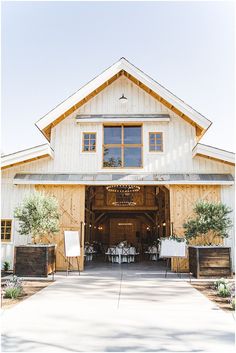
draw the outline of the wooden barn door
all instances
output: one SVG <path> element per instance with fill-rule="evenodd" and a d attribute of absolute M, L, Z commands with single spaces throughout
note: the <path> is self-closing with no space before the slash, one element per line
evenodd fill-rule
<path fill-rule="evenodd" d="M 193 215 L 193 209 L 197 201 L 200 200 L 208 201 L 212 202 L 216 202 L 220 201 L 220 186 L 216 185 L 178 185 L 170 186 L 170 209 L 171 221 L 174 225 L 174 233 L 179 236 L 183 236 L 184 234 L 183 224 L 189 217 Z M 181 259 L 180 264 L 181 270 L 186 271 L 188 270 L 188 259 Z M 176 260 L 172 258 L 172 270 L 176 271 L 177 265 Z"/>
<path fill-rule="evenodd" d="M 83 270 L 84 264 L 84 232 L 81 233 L 81 222 L 85 223 L 84 222 L 85 194 L 85 187 L 77 185 L 66 186 L 60 185 L 56 186 L 52 185 L 37 185 L 36 188 L 39 191 L 47 193 L 52 195 L 56 197 L 59 203 L 60 221 L 60 229 L 59 234 L 54 236 L 55 243 L 57 244 L 56 255 L 56 270 L 65 270 L 67 266 L 65 261 L 64 242 L 64 230 L 73 230 L 80 231 L 81 239 L 81 254 L 79 262 L 81 271 Z M 77 264 L 75 259 L 70 263 L 72 263 L 74 269 L 77 269 Z"/>

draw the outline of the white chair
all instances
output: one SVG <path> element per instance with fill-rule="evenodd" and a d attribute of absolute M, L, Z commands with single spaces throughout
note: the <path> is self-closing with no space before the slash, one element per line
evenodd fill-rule
<path fill-rule="evenodd" d="M 121 257 L 121 262 L 125 262 L 129 263 L 130 261 L 129 262 L 130 252 L 130 248 L 128 247 L 124 247 L 122 248 Z"/>
<path fill-rule="evenodd" d="M 108 255 L 108 260 L 113 263 L 114 262 L 119 262 L 119 255 L 117 251 L 117 248 L 115 247 L 110 247 L 109 249 L 108 247 L 108 251 L 104 254 Z"/>

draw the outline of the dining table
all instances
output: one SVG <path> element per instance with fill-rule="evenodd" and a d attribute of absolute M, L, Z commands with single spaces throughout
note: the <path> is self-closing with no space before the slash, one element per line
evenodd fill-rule
<path fill-rule="evenodd" d="M 117 247 L 109 247 L 107 250 L 106 255 L 108 256 L 108 260 L 113 263 L 120 263 L 118 264 L 124 263 L 128 263 L 135 262 L 135 256 L 136 256 L 140 253 L 136 252 L 136 247 L 121 247 L 115 246 Z"/>

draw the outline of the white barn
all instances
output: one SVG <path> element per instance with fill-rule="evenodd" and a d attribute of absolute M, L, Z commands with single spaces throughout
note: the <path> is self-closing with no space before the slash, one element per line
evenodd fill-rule
<path fill-rule="evenodd" d="M 59 200 L 61 213 L 60 224 L 60 234 L 54 238 L 57 245 L 57 269 L 65 269 L 64 252 L 64 230 L 81 229 L 81 222 L 85 223 L 82 242 L 82 253 L 85 241 L 100 241 L 106 246 L 129 236 L 132 243 L 140 242 L 140 238 L 147 242 L 149 237 L 170 235 L 171 223 L 176 234 L 183 235 L 183 222 L 191 215 L 193 206 L 197 200 L 221 201 L 234 209 L 234 154 L 230 152 L 202 144 L 200 140 L 212 123 L 206 118 L 185 103 L 125 59 L 122 58 L 39 120 L 36 125 L 44 135 L 47 142 L 43 145 L 14 153 L 2 157 L 2 260 L 13 261 L 13 245 L 25 244 L 28 240 L 17 233 L 17 223 L 13 216 L 14 209 L 30 191 L 41 190 L 54 195 Z M 141 193 L 124 206 L 106 189 L 110 185 L 138 185 Z M 234 247 L 233 228 L 225 244 Z M 82 269 L 84 260 L 81 255 L 80 264 Z M 186 268 L 187 264 L 183 262 L 181 267 Z M 175 268 L 174 261 L 171 268 Z"/>

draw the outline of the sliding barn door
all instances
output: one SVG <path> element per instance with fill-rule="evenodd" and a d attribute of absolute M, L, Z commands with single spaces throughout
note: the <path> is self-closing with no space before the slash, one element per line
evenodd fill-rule
<path fill-rule="evenodd" d="M 83 270 L 84 262 L 84 231 L 81 235 L 81 222 L 85 223 L 84 222 L 85 194 L 85 187 L 77 185 L 66 186 L 60 185 L 57 186 L 53 185 L 37 185 L 36 188 L 39 191 L 55 196 L 59 203 L 60 221 L 60 230 L 58 234 L 54 236 L 54 241 L 57 245 L 56 254 L 56 270 L 65 270 L 67 266 L 65 259 L 64 242 L 64 230 L 71 230 L 80 231 L 81 241 L 81 254 L 79 262 L 80 264 L 80 269 Z M 74 269 L 77 269 L 77 263 L 75 259 L 72 262 L 72 264 Z"/>
<path fill-rule="evenodd" d="M 220 201 L 220 186 L 216 185 L 178 185 L 170 186 L 170 206 L 171 222 L 173 222 L 174 228 L 174 233 L 179 236 L 183 236 L 184 234 L 183 224 L 187 221 L 187 219 L 193 215 L 193 209 L 195 205 L 198 200 L 202 200 L 212 202 L 216 202 Z M 181 259 L 180 264 L 181 270 L 188 271 L 188 259 Z M 172 261 L 172 270 L 176 270 L 177 266 L 176 260 L 174 258 Z"/>

